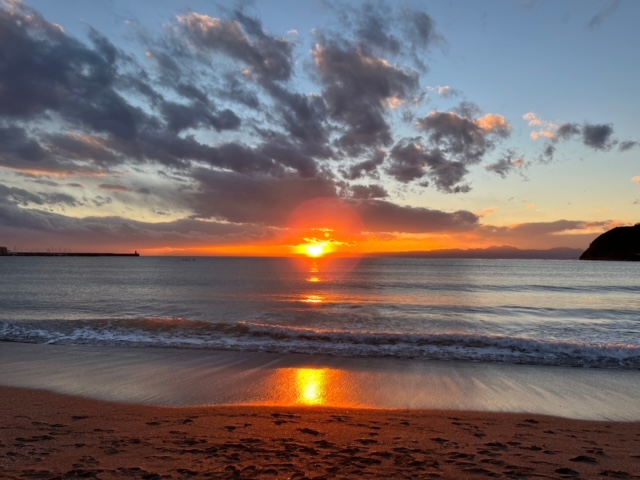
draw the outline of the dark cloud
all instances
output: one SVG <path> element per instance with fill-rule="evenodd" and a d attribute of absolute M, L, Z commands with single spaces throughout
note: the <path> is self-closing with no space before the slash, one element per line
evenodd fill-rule
<path fill-rule="evenodd" d="M 333 36 L 342 44 L 352 41 L 360 50 L 365 51 L 373 55 L 387 55 L 403 57 L 409 59 L 418 68 L 423 71 L 427 70 L 426 58 L 425 53 L 434 46 L 445 44 L 444 39 L 437 29 L 435 20 L 426 12 L 412 8 L 396 8 L 390 4 L 378 1 L 371 1 L 355 7 L 347 3 L 335 3 L 330 5 L 342 21 L 342 32 Z"/>
<path fill-rule="evenodd" d="M 607 124 L 585 124 L 582 132 L 583 136 L 583 143 L 587 146 L 599 150 L 607 150 L 612 146 L 610 141 L 613 130 L 612 126 Z"/>
<path fill-rule="evenodd" d="M 381 53 L 397 55 L 401 52 L 403 45 L 403 40 L 391 30 L 394 23 L 390 19 L 395 16 L 395 11 L 386 4 L 379 2 L 367 2 L 358 7 L 353 7 L 347 4 L 334 5 L 335 10 L 340 12 L 340 17 L 349 31 L 352 31 L 360 47 Z"/>
<path fill-rule="evenodd" d="M 31 163 L 41 161 L 49 157 L 44 148 L 22 128 L 13 126 L 7 127 L 0 126 L 0 162 L 7 162 L 11 159 L 16 160 L 23 160 Z"/>
<path fill-rule="evenodd" d="M 107 190 L 115 192 L 130 192 L 131 190 L 130 188 L 122 185 L 116 184 L 103 183 L 98 185 L 98 188 L 102 190 Z"/>
<path fill-rule="evenodd" d="M 0 44 L 0 116 L 18 119 L 31 119 L 46 113 L 56 113 L 66 120 L 81 128 L 88 128 L 126 138 L 133 138 L 140 127 L 150 120 L 142 110 L 129 104 L 116 89 L 117 80 L 126 76 L 116 65 L 117 51 L 105 38 L 94 32 L 90 36 L 95 48 L 90 48 L 64 34 L 59 28 L 47 22 L 35 11 L 17 3 L 14 8 L 0 9 L 0 29 L 3 33 L 3 40 Z"/>
<path fill-rule="evenodd" d="M 564 123 L 557 128 L 556 134 L 556 138 L 560 140 L 567 140 L 579 134 L 580 134 L 581 130 L 579 125 L 572 123 Z"/>
<path fill-rule="evenodd" d="M 479 162 L 487 151 L 494 147 L 494 141 L 496 137 L 505 138 L 509 136 L 509 128 L 502 116 L 488 115 L 475 120 L 452 112 L 445 112 L 435 111 L 418 121 L 419 126 L 428 134 L 431 144 L 436 146 L 446 155 L 466 164 L 474 164 Z"/>
<path fill-rule="evenodd" d="M 447 193 L 462 193 L 469 190 L 470 186 L 460 184 L 468 172 L 467 168 L 462 162 L 447 160 L 443 152 L 437 148 L 429 149 L 422 145 L 419 138 L 407 138 L 397 143 L 390 152 L 390 163 L 385 171 L 398 181 L 405 183 L 426 177 L 433 181 L 438 189 Z"/>
<path fill-rule="evenodd" d="M 627 151 L 639 146 L 640 146 L 640 142 L 634 141 L 624 141 L 620 142 L 619 147 L 618 147 L 620 151 Z"/>
<path fill-rule="evenodd" d="M 457 112 L 448 112 L 434 111 L 418 121 L 418 127 L 427 134 L 429 142 L 425 147 L 419 138 L 405 139 L 395 145 L 390 154 L 391 162 L 386 171 L 396 180 L 406 183 L 427 176 L 439 190 L 449 193 L 460 193 L 469 191 L 470 187 L 462 183 L 468 171 L 469 166 L 479 163 L 487 152 L 495 147 L 496 142 L 509 136 L 511 127 L 501 115 L 490 114 L 474 119 L 470 116 L 479 114 L 475 105 L 464 102 L 458 107 Z"/>
<path fill-rule="evenodd" d="M 390 127 L 385 118 L 387 102 L 393 100 L 404 101 L 417 91 L 419 84 L 418 75 L 414 72 L 392 65 L 383 58 L 376 57 L 353 45 L 337 43 L 321 36 L 313 52 L 319 78 L 323 87 L 323 95 L 330 117 L 345 126 L 345 131 L 338 140 L 338 145 L 351 154 L 360 154 L 367 148 L 391 144 L 392 139 Z"/>
<path fill-rule="evenodd" d="M 211 106 L 201 102 L 196 101 L 189 105 L 182 104 L 174 102 L 164 101 L 160 108 L 168 128 L 171 132 L 178 133 L 184 130 L 189 129 L 206 128 L 210 127 L 219 132 L 225 130 L 234 130 L 239 128 L 241 124 L 240 118 L 232 111 L 228 109 L 217 111 Z"/>
<path fill-rule="evenodd" d="M 491 164 L 485 165 L 486 170 L 497 174 L 504 178 L 511 172 L 516 169 L 521 169 L 525 164 L 524 160 L 518 156 L 516 152 L 510 149 L 497 161 Z"/>
<path fill-rule="evenodd" d="M 509 228 L 511 232 L 526 236 L 539 236 L 545 234 L 555 234 L 570 230 L 575 230 L 583 228 L 586 226 L 594 226 L 596 225 L 581 221 L 561 220 L 550 222 L 536 222 L 520 224 Z"/>
<path fill-rule="evenodd" d="M 379 185 L 372 184 L 370 185 L 354 185 L 350 187 L 351 193 L 351 197 L 355 199 L 361 199 L 365 200 L 370 199 L 384 198 L 388 197 L 388 193 L 383 187 Z"/>
<path fill-rule="evenodd" d="M 545 147 L 541 155 L 540 154 L 539 161 L 542 163 L 548 163 L 552 161 L 553 161 L 555 153 L 556 147 L 550 143 L 548 143 Z"/>
<path fill-rule="evenodd" d="M 97 208 L 107 205 L 114 203 L 112 198 L 107 196 L 107 197 L 101 195 L 97 195 L 96 197 L 92 199 L 94 206 L 99 207 Z"/>
<path fill-rule="evenodd" d="M 612 138 L 613 132 L 613 126 L 609 124 L 590 124 L 586 123 L 582 125 L 575 123 L 564 123 L 557 128 L 554 138 L 550 142 L 546 144 L 544 150 L 538 159 L 542 163 L 547 163 L 553 160 L 556 150 L 556 144 L 562 141 L 567 141 L 579 137 L 584 145 L 592 149 L 605 151 L 610 149 L 619 142 Z M 636 142 L 625 141 L 618 144 L 621 151 L 632 148 Z"/>
<path fill-rule="evenodd" d="M 347 170 L 342 172 L 343 176 L 349 180 L 353 180 L 368 176 L 374 178 L 378 178 L 378 168 L 384 163 L 387 154 L 382 150 L 376 150 L 371 154 L 370 158 L 350 166 L 349 166 Z"/>
<path fill-rule="evenodd" d="M 393 203 L 381 200 L 365 200 L 354 204 L 367 229 L 372 232 L 396 232 L 425 233 L 443 231 L 461 231 L 475 229 L 478 223 L 478 217 L 473 213 L 466 211 L 459 211 L 450 213 L 418 207 L 399 206 Z"/>
<path fill-rule="evenodd" d="M 260 105 L 260 101 L 256 93 L 232 75 L 227 75 L 222 89 L 220 95 L 230 100 L 256 110 Z"/>
<path fill-rule="evenodd" d="M 193 209 L 195 216 L 203 218 L 216 218 L 238 223 L 252 223 L 276 226 L 283 226 L 292 210 L 304 201 L 319 197 L 336 197 L 336 189 L 332 181 L 321 177 L 305 179 L 291 175 L 286 175 L 277 178 L 264 175 L 244 175 L 237 173 L 211 170 L 200 168 L 193 172 L 194 179 L 199 183 L 200 191 L 193 196 Z"/>
<path fill-rule="evenodd" d="M 404 9 L 403 14 L 404 20 L 403 27 L 408 36 L 413 42 L 414 48 L 423 49 L 428 49 L 433 45 L 443 43 L 444 39 L 441 34 L 437 31 L 435 21 L 430 15 L 423 11 L 410 9 Z"/>
<path fill-rule="evenodd" d="M 67 133 L 61 134 L 58 133 L 46 135 L 44 139 L 50 152 L 54 155 L 68 159 L 82 161 L 90 161 L 100 166 L 111 166 L 119 164 L 125 161 L 122 156 L 108 148 L 104 139 L 86 134 L 73 134 Z"/>
<path fill-rule="evenodd" d="M 592 17 L 587 26 L 591 29 L 595 29 L 599 28 L 604 21 L 611 15 L 616 11 L 620 4 L 620 0 L 609 0 L 607 5 L 600 11 Z"/>
<path fill-rule="evenodd" d="M 35 193 L 23 189 L 12 187 L 8 187 L 0 183 L 0 204 L 29 207 L 30 206 L 71 206 L 71 207 L 80 205 L 80 202 L 72 196 L 64 193 L 49 193 L 41 192 Z"/>
<path fill-rule="evenodd" d="M 293 68 L 292 61 L 292 50 L 293 46 L 289 41 L 271 36 L 264 32 L 259 21 L 249 17 L 239 12 L 235 12 L 235 19 L 231 20 L 210 17 L 205 15 L 192 12 L 179 17 L 179 22 L 182 26 L 184 32 L 193 43 L 203 49 L 224 54 L 249 66 L 254 74 L 258 76 L 259 80 L 264 82 L 288 80 L 291 76 Z"/>
<path fill-rule="evenodd" d="M 113 251 L 114 248 L 130 248 L 133 243 L 138 249 L 174 246 L 182 247 L 249 242 L 267 239 L 275 234 L 269 228 L 216 222 L 185 219 L 171 222 L 155 223 L 147 223 L 119 217 L 97 217 L 75 218 L 40 210 L 20 208 L 0 203 L 0 227 L 18 245 L 33 245 L 34 238 L 47 234 L 48 246 L 55 247 L 59 246 L 68 247 L 68 238 L 74 238 L 78 245 L 90 245 L 93 250 Z"/>
<path fill-rule="evenodd" d="M 38 183 L 36 184 L 44 185 L 50 187 L 57 187 L 61 185 L 57 182 L 50 180 L 42 178 L 38 178 L 31 181 L 34 183 Z"/>
<path fill-rule="evenodd" d="M 274 107 L 280 115 L 280 124 L 290 136 L 302 146 L 309 154 L 321 157 L 328 157 L 333 155 L 329 147 L 330 133 L 327 123 L 328 111 L 323 98 L 317 95 L 304 95 L 293 92 L 276 84 L 265 87 L 275 101 Z"/>

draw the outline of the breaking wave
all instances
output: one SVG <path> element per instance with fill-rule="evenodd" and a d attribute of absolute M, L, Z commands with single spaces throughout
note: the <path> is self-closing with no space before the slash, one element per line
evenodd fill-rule
<path fill-rule="evenodd" d="M 193 348 L 223 350 L 318 354 L 352 357 L 386 357 L 564 366 L 635 369 L 640 368 L 640 346 L 632 344 L 545 340 L 523 336 L 498 335 L 462 332 L 428 333 L 405 333 L 343 329 L 329 329 L 289 326 L 256 321 L 247 321 L 235 323 L 218 323 L 169 317 L 165 318 L 144 318 L 109 320 L 81 320 L 0 322 L 0 341 L 57 344 L 81 344 L 115 346 Z"/>

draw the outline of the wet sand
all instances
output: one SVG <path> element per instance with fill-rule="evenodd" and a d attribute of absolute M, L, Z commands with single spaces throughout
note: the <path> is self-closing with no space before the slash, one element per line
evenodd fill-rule
<path fill-rule="evenodd" d="M 289 407 L 309 405 L 342 408 L 376 408 L 510 412 L 554 416 L 588 420 L 623 421 L 640 421 L 640 371 L 497 364 L 481 364 L 373 358 L 352 358 L 305 355 L 160 348 L 138 348 L 2 343 L 0 347 L 0 385 L 38 389 L 114 402 L 166 406 L 211 406 L 232 405 Z"/>
<path fill-rule="evenodd" d="M 144 479 L 227 478 L 347 479 L 362 478 L 640 478 L 640 423 L 623 423 L 576 420 L 527 414 L 433 410 L 399 410 L 310 407 L 220 406 L 198 407 L 166 407 L 112 403 L 28 389 L 0 387 L 0 477 L 9 479 L 136 478 Z"/>

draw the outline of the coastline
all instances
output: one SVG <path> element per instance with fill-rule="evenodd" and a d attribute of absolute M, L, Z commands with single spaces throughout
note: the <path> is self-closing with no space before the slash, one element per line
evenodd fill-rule
<path fill-rule="evenodd" d="M 0 475 L 4 478 L 93 478 L 103 480 L 119 478 L 289 478 L 293 479 L 332 478 L 531 478 L 636 478 L 640 447 L 639 423 L 596 422 L 526 414 L 440 410 L 396 410 L 351 408 L 248 406 L 166 407 L 113 403 L 28 389 L 1 387 L 0 420 Z"/>
<path fill-rule="evenodd" d="M 59 393 L 121 403 L 182 407 L 234 405 L 280 407 L 312 406 L 316 407 L 475 411 L 534 414 L 597 421 L 640 421 L 640 371 L 501 364 L 426 361 L 383 358 L 352 358 L 314 355 L 144 347 L 138 348 L 35 344 L 3 342 L 0 349 L 0 386 L 42 389 Z"/>

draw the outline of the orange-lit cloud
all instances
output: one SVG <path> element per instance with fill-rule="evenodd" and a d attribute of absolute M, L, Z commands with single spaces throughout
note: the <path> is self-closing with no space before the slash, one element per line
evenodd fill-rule
<path fill-rule="evenodd" d="M 532 131 L 530 135 L 533 140 L 537 140 L 542 137 L 546 138 L 551 139 L 555 138 L 555 133 L 558 128 L 557 124 L 542 119 L 534 112 L 529 112 L 522 116 L 524 120 L 526 120 L 531 127 L 535 127 L 537 130 Z"/>
<path fill-rule="evenodd" d="M 640 176 L 636 176 L 632 178 L 632 181 L 636 183 L 640 183 Z"/>
<path fill-rule="evenodd" d="M 496 130 L 504 130 L 508 131 L 511 127 L 509 123 L 502 115 L 496 114 L 489 114 L 477 119 L 475 122 L 481 129 L 490 132 Z"/>
<path fill-rule="evenodd" d="M 475 212 L 477 216 L 483 218 L 483 217 L 487 217 L 491 215 L 497 211 L 499 209 L 496 207 L 492 207 L 485 209 L 478 212 Z"/>

